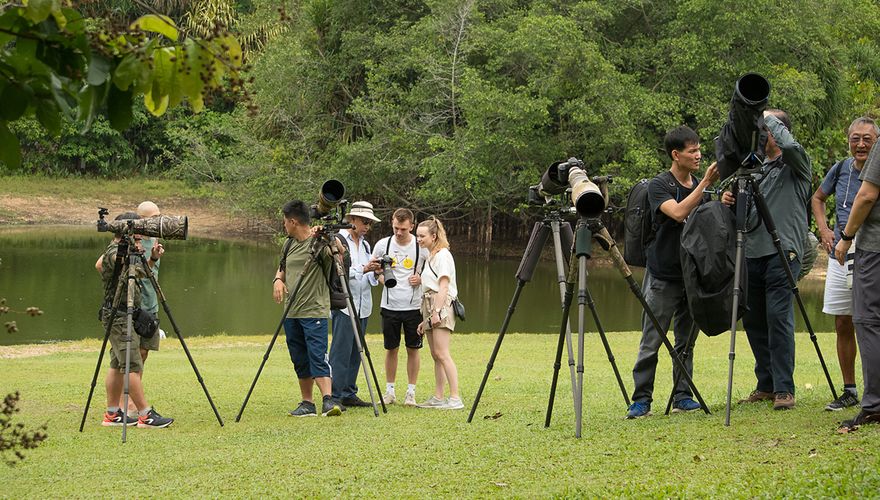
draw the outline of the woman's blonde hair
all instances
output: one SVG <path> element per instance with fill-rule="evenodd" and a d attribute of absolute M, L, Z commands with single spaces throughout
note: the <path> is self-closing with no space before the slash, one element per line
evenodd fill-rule
<path fill-rule="evenodd" d="M 428 250 L 433 254 L 444 248 L 449 248 L 449 244 L 444 226 L 435 216 L 432 216 L 418 224 L 421 227 L 426 227 L 431 235 L 435 236 L 436 240 L 433 246 Z"/>

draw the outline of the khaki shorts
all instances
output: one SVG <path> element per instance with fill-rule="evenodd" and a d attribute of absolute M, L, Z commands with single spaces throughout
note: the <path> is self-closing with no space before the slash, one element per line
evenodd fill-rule
<path fill-rule="evenodd" d="M 110 332 L 109 341 L 111 345 L 110 354 L 110 367 L 117 370 L 124 371 L 125 367 L 126 351 L 126 344 L 127 316 L 124 314 L 118 314 L 114 320 Z M 140 338 L 133 330 L 131 334 L 129 372 L 142 372 L 142 361 L 139 349 L 140 345 Z M 105 313 L 104 329 L 106 327 L 108 318 Z"/>
<path fill-rule="evenodd" d="M 440 323 L 432 326 L 434 327 L 449 329 L 451 333 L 454 330 L 456 322 L 451 303 L 453 298 L 447 295 L 446 301 L 440 312 Z M 433 328 L 428 325 L 433 307 L 433 298 L 434 292 L 428 291 L 423 297 L 421 305 L 421 312 L 423 320 L 423 333 L 429 333 Z"/>

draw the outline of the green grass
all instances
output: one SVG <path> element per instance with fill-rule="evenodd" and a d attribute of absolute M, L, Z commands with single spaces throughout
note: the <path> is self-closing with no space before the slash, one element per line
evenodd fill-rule
<path fill-rule="evenodd" d="M 15 347 L 0 348 L 0 391 L 22 393 L 22 412 L 15 419 L 32 427 L 48 421 L 50 438 L 13 469 L 0 464 L 0 497 L 106 497 L 122 489 L 140 497 L 307 497 L 484 497 L 497 495 L 523 497 L 680 497 L 877 496 L 880 490 L 879 425 L 845 435 L 835 433 L 837 421 L 854 413 L 834 414 L 821 410 L 831 397 L 808 336 L 799 333 L 796 372 L 798 407 L 790 412 L 774 412 L 765 404 L 733 408 L 731 428 L 723 425 L 729 336 L 701 337 L 696 350 L 696 381 L 714 414 L 661 415 L 671 383 L 669 356 L 660 355 L 653 416 L 635 421 L 624 421 L 625 404 L 596 334 L 587 336 L 583 439 L 573 438 L 573 413 L 567 365 L 563 369 L 551 428 L 542 427 L 556 342 L 553 335 L 507 335 L 473 423 L 466 424 L 467 411 L 449 412 L 392 407 L 377 419 L 369 409 L 351 409 L 340 418 L 292 419 L 285 414 L 298 400 L 298 391 L 283 340 L 276 345 L 240 423 L 233 422 L 270 337 L 205 337 L 188 339 L 188 345 L 227 425 L 219 427 L 178 341 L 169 338 L 149 360 L 146 378 L 148 396 L 161 412 L 178 419 L 170 429 L 151 431 L 130 428 L 126 445 L 120 443 L 120 428 L 102 428 L 98 422 L 104 406 L 103 369 L 84 433 L 76 432 L 100 345 L 97 340 L 74 342 L 66 352 L 30 357 L 5 358 Z M 466 406 L 469 410 L 497 335 L 456 335 L 452 344 Z M 630 371 L 637 351 L 638 333 L 610 334 L 611 344 L 628 390 L 632 390 Z M 733 397 L 744 397 L 753 386 L 752 359 L 744 335 L 740 331 Z M 417 393 L 421 401 L 433 386 L 432 364 L 426 349 Z M 381 338 L 371 336 L 369 343 L 383 386 Z M 826 359 L 834 358 L 834 334 L 818 334 Z"/>
<path fill-rule="evenodd" d="M 154 178 L 132 177 L 124 179 L 113 180 L 84 177 L 48 177 L 40 175 L 14 175 L 0 177 L 0 195 L 29 196 L 48 196 L 65 199 L 80 198 L 103 198 L 109 196 L 115 196 L 136 199 L 157 199 L 173 197 L 196 198 L 207 198 L 212 196 L 210 190 L 204 187 L 194 188 L 181 181 Z"/>

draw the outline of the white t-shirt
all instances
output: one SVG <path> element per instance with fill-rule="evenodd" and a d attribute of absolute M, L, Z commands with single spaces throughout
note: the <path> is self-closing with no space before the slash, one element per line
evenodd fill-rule
<path fill-rule="evenodd" d="M 398 244 L 394 236 L 389 236 L 378 241 L 373 248 L 373 257 L 378 258 L 386 254 L 393 258 L 392 270 L 397 281 L 397 285 L 392 288 L 385 287 L 381 295 L 381 307 L 389 310 L 400 311 L 419 310 L 422 294 L 419 286 L 414 287 L 409 284 L 409 279 L 414 273 L 422 269 L 429 254 L 427 249 L 418 247 L 416 237 L 412 234 L 410 244 L 402 246 Z M 416 262 L 417 252 L 418 251 L 418 262 Z"/>
<path fill-rule="evenodd" d="M 431 258 L 427 261 L 422 273 L 422 284 L 423 290 L 439 291 L 440 282 L 440 278 L 444 276 L 449 277 L 449 284 L 448 295 L 452 300 L 458 297 L 457 288 L 455 265 L 453 257 L 450 251 L 446 248 L 439 251 Z"/>

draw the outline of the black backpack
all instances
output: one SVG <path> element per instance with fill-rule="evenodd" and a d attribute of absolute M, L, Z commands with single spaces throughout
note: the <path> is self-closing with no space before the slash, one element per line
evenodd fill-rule
<path fill-rule="evenodd" d="M 627 196 L 627 201 L 624 218 L 624 260 L 629 266 L 646 267 L 646 249 L 654 235 L 654 226 L 648 199 L 648 185 L 651 179 L 640 179 L 630 190 Z"/>

